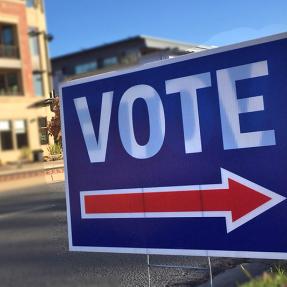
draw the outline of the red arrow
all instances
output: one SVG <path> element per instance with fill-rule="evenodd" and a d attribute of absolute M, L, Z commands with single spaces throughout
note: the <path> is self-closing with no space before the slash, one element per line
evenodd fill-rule
<path fill-rule="evenodd" d="M 221 169 L 222 173 L 222 184 L 194 186 L 166 187 L 154 188 L 114 190 L 103 191 L 81 192 L 82 208 L 82 218 L 122 218 L 145 217 L 225 217 L 228 232 L 234 229 L 260 214 L 285 199 L 284 197 L 266 189 L 228 171 Z"/>

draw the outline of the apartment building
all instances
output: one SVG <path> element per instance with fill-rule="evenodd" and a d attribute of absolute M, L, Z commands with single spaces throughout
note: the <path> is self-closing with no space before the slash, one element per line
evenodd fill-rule
<path fill-rule="evenodd" d="M 199 45 L 154 37 L 144 35 L 141 35 L 102 45 L 53 58 L 52 61 L 53 79 L 54 87 L 57 93 L 59 84 L 64 81 L 81 77 L 103 73 L 108 71 L 121 69 L 144 64 L 150 62 L 177 56 L 189 53 L 192 53 L 212 48 L 208 46 Z"/>
<path fill-rule="evenodd" d="M 8 162 L 17 162 L 23 155 L 24 150 L 31 151 L 30 155 L 30 159 L 37 160 L 38 154 L 41 150 L 47 153 L 47 145 L 49 142 L 49 137 L 47 131 L 47 116 L 50 112 L 48 107 L 40 109 L 28 108 L 38 101 L 48 98 L 51 90 L 50 71 L 50 67 L 48 55 L 47 42 L 50 38 L 46 31 L 46 27 L 44 6 L 42 0 L 0 0 L 0 163 L 4 164 Z"/>

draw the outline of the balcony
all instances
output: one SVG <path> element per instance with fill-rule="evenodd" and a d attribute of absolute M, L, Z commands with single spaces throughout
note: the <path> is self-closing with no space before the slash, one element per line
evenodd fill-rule
<path fill-rule="evenodd" d="M 0 43 L 0 58 L 19 59 L 19 50 L 17 46 L 13 45 L 1 45 Z"/>

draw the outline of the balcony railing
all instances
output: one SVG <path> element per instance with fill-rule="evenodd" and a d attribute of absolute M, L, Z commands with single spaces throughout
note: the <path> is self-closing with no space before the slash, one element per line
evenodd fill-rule
<path fill-rule="evenodd" d="M 11 58 L 16 59 L 14 58 L 19 58 L 19 51 L 17 46 L 11 45 L 1 45 L 0 43 L 0 58 Z"/>
<path fill-rule="evenodd" d="M 0 88 L 0 98 L 3 96 L 20 96 L 23 94 L 19 91 L 21 90 L 1 90 Z"/>

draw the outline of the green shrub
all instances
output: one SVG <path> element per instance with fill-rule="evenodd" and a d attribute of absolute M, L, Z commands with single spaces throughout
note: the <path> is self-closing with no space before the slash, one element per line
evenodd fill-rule
<path fill-rule="evenodd" d="M 52 144 L 48 145 L 47 149 L 50 155 L 61 155 L 62 153 L 62 146 L 59 144 Z"/>

